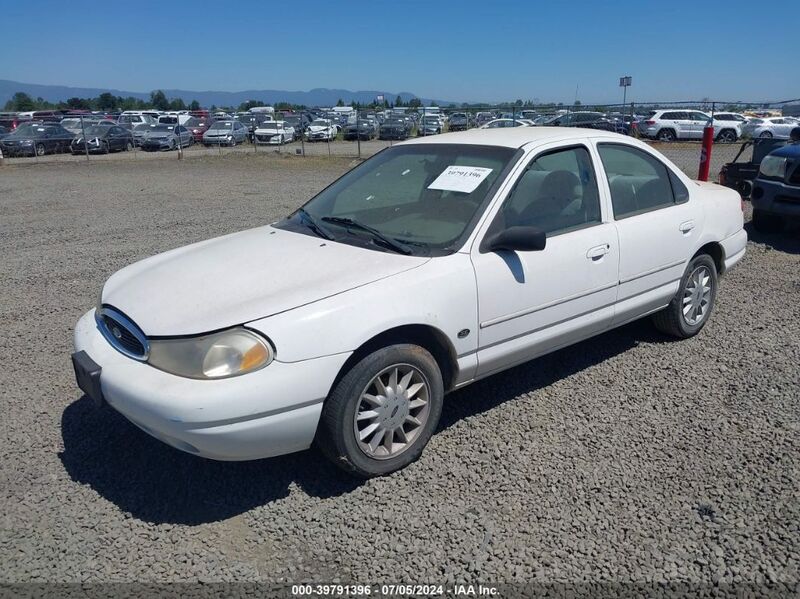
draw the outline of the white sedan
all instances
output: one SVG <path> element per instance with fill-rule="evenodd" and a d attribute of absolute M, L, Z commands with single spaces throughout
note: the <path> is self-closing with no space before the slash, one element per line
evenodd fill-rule
<path fill-rule="evenodd" d="M 316 119 L 310 123 L 305 132 L 306 140 L 309 141 L 331 141 L 335 139 L 339 129 L 330 121 L 325 119 Z"/>
<path fill-rule="evenodd" d="M 527 120 L 522 119 L 500 118 L 489 121 L 478 128 L 485 129 L 508 128 L 521 127 L 526 127 L 530 126 Z"/>
<path fill-rule="evenodd" d="M 282 221 L 168 251 L 121 269 L 106 281 L 98 303 L 75 325 L 73 362 L 79 387 L 99 404 L 108 404 L 149 434 L 180 450 L 216 460 L 251 460 L 305 449 L 314 444 L 339 467 L 363 477 L 387 474 L 416 460 L 438 425 L 445 393 L 649 314 L 662 332 L 684 339 L 698 334 L 712 316 L 720 276 L 744 257 L 746 237 L 739 194 L 718 184 L 693 182 L 657 151 L 630 137 L 588 129 L 521 127 L 494 131 L 476 130 L 417 139 L 389 147 L 350 171 Z"/>
<path fill-rule="evenodd" d="M 258 145 L 282 145 L 294 140 L 295 128 L 285 121 L 264 121 L 254 130 L 254 142 Z"/>
<path fill-rule="evenodd" d="M 788 139 L 793 128 L 800 126 L 800 120 L 792 117 L 770 117 L 768 118 L 751 118 L 742 128 L 743 132 L 753 138 L 783 138 Z"/>

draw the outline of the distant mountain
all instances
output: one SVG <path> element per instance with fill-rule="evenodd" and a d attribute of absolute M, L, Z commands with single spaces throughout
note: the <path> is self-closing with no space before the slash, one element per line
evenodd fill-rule
<path fill-rule="evenodd" d="M 182 98 L 187 104 L 196 99 L 203 107 L 218 106 L 236 106 L 248 100 L 258 100 L 268 105 L 280 102 L 286 102 L 311 106 L 334 106 L 340 98 L 347 104 L 353 101 L 364 103 L 372 102 L 379 95 L 383 95 L 388 101 L 394 102 L 398 95 L 406 102 L 417 96 L 408 92 L 391 92 L 367 90 L 361 91 L 353 91 L 342 89 L 316 88 L 308 91 L 260 90 L 248 90 L 236 92 L 216 91 L 191 91 L 175 89 L 166 89 L 162 90 L 169 99 Z M 17 91 L 26 93 L 35 99 L 40 97 L 51 102 L 64 101 L 71 97 L 90 98 L 108 92 L 116 96 L 137 98 L 146 100 L 150 98 L 150 92 L 135 92 L 104 88 L 87 88 L 51 85 L 32 84 L 0 79 L 0 109 Z M 449 105 L 452 101 L 432 100 L 438 105 Z M 429 98 L 419 98 L 424 104 L 428 105 L 433 101 Z"/>

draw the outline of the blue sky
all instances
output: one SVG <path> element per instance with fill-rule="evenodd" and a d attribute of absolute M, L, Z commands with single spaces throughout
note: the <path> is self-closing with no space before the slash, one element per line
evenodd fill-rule
<path fill-rule="evenodd" d="M 3 50 L 0 56 L 0 78 L 32 83 L 109 88 L 144 92 L 159 88 L 234 91 L 253 89 L 306 90 L 317 87 L 406 92 L 444 100 L 475 101 L 533 100 L 573 102 L 576 94 L 583 103 L 618 102 L 622 96 L 617 79 L 624 74 L 634 77 L 627 99 L 638 101 L 686 100 L 708 98 L 730 101 L 780 100 L 800 97 L 800 72 L 797 67 L 797 48 L 789 50 L 797 29 L 781 16 L 783 9 L 776 5 L 774 18 L 754 3 L 732 0 L 648 2 L 640 0 L 548 2 L 494 0 L 490 2 L 418 0 L 318 2 L 203 1 L 69 2 L 27 0 L 3 5 Z M 763 17 L 771 24 L 765 28 L 757 27 Z"/>

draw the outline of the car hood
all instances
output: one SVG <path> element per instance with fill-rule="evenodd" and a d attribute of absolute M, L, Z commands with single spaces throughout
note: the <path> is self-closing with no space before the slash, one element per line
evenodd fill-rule
<path fill-rule="evenodd" d="M 149 336 L 169 336 L 198 334 L 245 323 L 314 302 L 422 265 L 429 259 L 361 248 L 268 226 L 264 226 L 179 248 L 148 258 L 124 268 L 110 277 L 103 288 L 102 302 L 120 309 Z"/>
<path fill-rule="evenodd" d="M 327 131 L 331 128 L 327 126 L 318 126 L 314 125 L 316 126 L 310 126 L 306 129 L 311 132 L 325 132 Z"/>

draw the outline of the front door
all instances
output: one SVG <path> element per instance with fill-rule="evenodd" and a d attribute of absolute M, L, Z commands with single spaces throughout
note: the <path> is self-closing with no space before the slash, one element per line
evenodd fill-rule
<path fill-rule="evenodd" d="M 516 226 L 533 226 L 547 233 L 546 247 L 540 251 L 482 251 L 477 242 L 472 252 L 478 291 L 479 323 L 478 376 L 484 376 L 572 343 L 607 328 L 612 320 L 617 288 L 619 253 L 615 225 L 603 217 L 595 170 L 589 149 L 581 144 L 564 148 L 563 143 L 538 152 L 520 175 L 497 213 L 478 239 L 506 228 Z"/>

